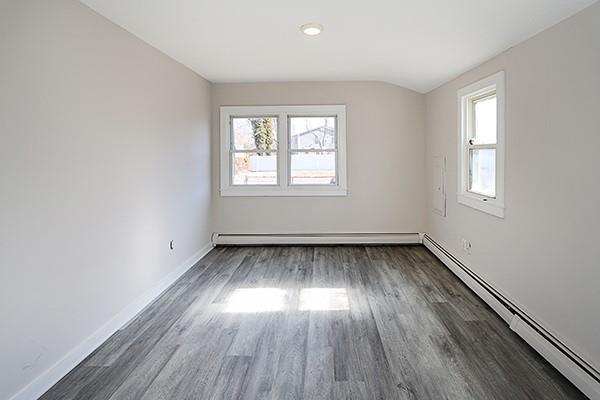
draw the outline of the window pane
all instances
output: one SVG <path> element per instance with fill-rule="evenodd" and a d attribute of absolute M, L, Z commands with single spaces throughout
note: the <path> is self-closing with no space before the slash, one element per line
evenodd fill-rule
<path fill-rule="evenodd" d="M 232 185 L 277 185 L 277 156 L 275 152 L 264 153 L 233 153 L 233 170 Z"/>
<path fill-rule="evenodd" d="M 290 117 L 290 135 L 291 139 L 290 144 L 290 149 L 335 149 L 336 145 L 336 117 Z"/>
<path fill-rule="evenodd" d="M 495 144 L 497 141 L 497 104 L 496 97 L 495 95 L 474 101 L 473 105 L 474 121 L 474 130 L 472 140 L 473 138 L 475 144 Z"/>
<path fill-rule="evenodd" d="M 490 197 L 496 197 L 496 149 L 471 149 L 469 152 L 469 191 L 484 195 Z"/>
<path fill-rule="evenodd" d="M 306 153 L 300 152 L 291 152 L 290 180 L 292 185 L 336 185 L 336 156 L 335 152 L 310 152 Z"/>
<path fill-rule="evenodd" d="M 232 118 L 233 142 L 233 150 L 269 150 L 277 148 L 277 118 L 273 117 L 262 117 L 240 118 Z"/>

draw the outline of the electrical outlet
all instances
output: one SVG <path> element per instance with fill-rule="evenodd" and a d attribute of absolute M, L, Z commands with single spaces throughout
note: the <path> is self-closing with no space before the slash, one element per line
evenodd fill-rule
<path fill-rule="evenodd" d="M 170 250 L 174 250 L 175 245 L 174 240 L 171 240 L 169 244 L 169 246 Z"/>
<path fill-rule="evenodd" d="M 471 250 L 472 246 L 471 242 L 463 238 L 462 241 L 462 245 L 463 251 L 469 255 L 471 254 Z"/>

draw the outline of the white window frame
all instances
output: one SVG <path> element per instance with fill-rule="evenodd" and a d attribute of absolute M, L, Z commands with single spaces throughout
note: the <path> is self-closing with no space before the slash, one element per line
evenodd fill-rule
<path fill-rule="evenodd" d="M 297 106 L 220 106 L 220 196 L 347 196 L 346 159 L 346 105 L 299 105 Z M 289 117 L 297 117 L 313 117 L 324 116 L 336 118 L 336 173 L 337 177 L 335 185 L 310 185 L 290 184 L 291 149 L 289 147 L 290 136 L 289 131 Z M 269 116 L 278 118 L 277 129 L 277 185 L 232 185 L 232 179 L 233 174 L 231 157 L 232 151 L 232 142 L 231 119 L 235 117 L 248 117 L 251 116 Z"/>
<path fill-rule="evenodd" d="M 504 70 L 494 74 L 459 90 L 458 95 L 459 134 L 458 147 L 458 186 L 457 199 L 459 203 L 500 218 L 504 218 L 505 205 L 504 178 L 505 148 L 505 79 Z M 495 146 L 496 152 L 496 197 L 491 197 L 468 190 L 469 178 L 469 148 L 490 147 L 486 145 L 480 146 L 469 143 L 469 135 L 472 122 L 473 102 L 490 92 L 495 92 L 497 104 L 497 142 Z"/>

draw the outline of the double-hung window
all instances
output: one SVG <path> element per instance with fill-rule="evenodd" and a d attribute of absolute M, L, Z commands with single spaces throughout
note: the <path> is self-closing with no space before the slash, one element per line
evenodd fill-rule
<path fill-rule="evenodd" d="M 499 217 L 504 217 L 504 74 L 502 71 L 462 89 L 458 92 L 459 110 L 459 177 L 458 202 Z"/>
<path fill-rule="evenodd" d="M 345 106 L 341 105 L 317 106 L 254 106 L 236 107 L 224 106 L 220 108 L 221 157 L 220 192 L 222 196 L 316 196 L 329 195 L 333 196 L 346 195 L 346 133 Z"/>

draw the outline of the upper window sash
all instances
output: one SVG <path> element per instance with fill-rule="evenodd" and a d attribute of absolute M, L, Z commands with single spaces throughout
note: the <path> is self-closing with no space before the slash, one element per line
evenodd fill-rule
<path fill-rule="evenodd" d="M 311 115 L 288 115 L 288 144 L 289 142 L 288 151 L 336 151 L 338 147 L 338 128 L 337 115 L 333 114 L 334 115 L 323 115 L 319 116 Z M 332 119 L 333 125 L 333 135 L 334 139 L 332 142 L 333 146 L 327 146 L 319 149 L 315 148 L 308 148 L 294 147 L 293 140 L 293 134 L 291 125 L 292 123 L 292 119 L 301 119 L 306 118 L 315 119 L 319 118 Z"/>
<path fill-rule="evenodd" d="M 467 105 L 467 110 L 468 118 L 467 120 L 468 144 L 497 144 L 497 98 L 495 86 L 485 91 L 480 94 L 469 97 Z M 487 119 L 485 113 L 490 113 L 493 108 L 495 113 L 494 118 L 495 126 L 484 126 L 483 122 Z M 478 121 L 477 106 L 487 106 L 486 109 L 480 109 L 481 126 L 478 127 Z"/>
<path fill-rule="evenodd" d="M 276 151 L 278 146 L 278 131 L 280 123 L 278 115 L 231 115 L 229 119 L 229 135 L 230 151 L 235 152 L 241 152 L 245 151 L 252 152 L 254 151 L 259 152 L 264 151 L 256 148 L 236 148 L 234 126 L 234 120 L 250 119 L 261 118 L 270 118 L 275 120 L 275 140 L 274 147 L 268 150 L 271 151 Z"/>

